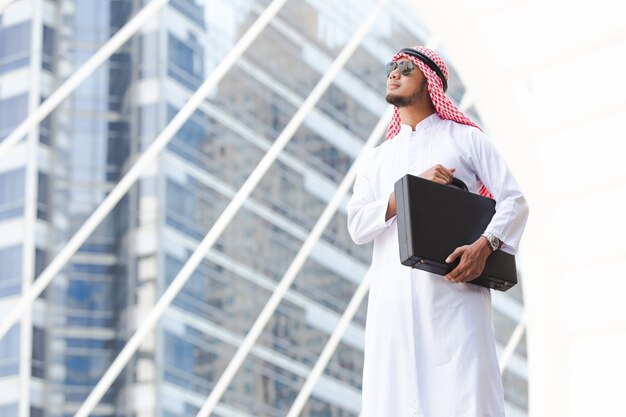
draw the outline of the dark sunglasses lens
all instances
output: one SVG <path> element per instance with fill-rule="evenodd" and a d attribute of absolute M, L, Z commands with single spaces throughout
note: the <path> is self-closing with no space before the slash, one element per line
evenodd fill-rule
<path fill-rule="evenodd" d="M 399 71 L 403 76 L 407 76 L 412 72 L 413 68 L 413 64 L 409 61 L 402 61 L 398 63 L 398 67 Z"/>
<path fill-rule="evenodd" d="M 389 77 L 392 71 L 396 69 L 397 65 L 396 62 L 389 62 L 388 64 L 387 62 L 385 69 L 387 78 Z"/>
<path fill-rule="evenodd" d="M 413 63 L 409 61 L 402 61 L 398 62 L 389 62 L 386 66 L 386 73 L 387 79 L 393 71 L 397 68 L 402 76 L 407 76 L 413 71 L 414 67 Z"/>

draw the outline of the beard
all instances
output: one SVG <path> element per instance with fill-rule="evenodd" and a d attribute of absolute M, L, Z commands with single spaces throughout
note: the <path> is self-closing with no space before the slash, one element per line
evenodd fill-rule
<path fill-rule="evenodd" d="M 386 97 L 386 101 L 390 104 L 395 106 L 399 108 L 403 107 L 407 107 L 412 105 L 416 103 L 419 99 L 420 93 L 416 93 L 411 96 L 405 97 L 407 96 L 402 96 L 389 93 Z"/>
<path fill-rule="evenodd" d="M 424 79 L 418 90 L 410 96 L 401 96 L 396 94 L 390 93 L 386 95 L 386 101 L 391 104 L 399 108 L 411 106 L 419 102 L 421 98 L 428 94 L 427 81 Z M 427 97 L 430 99 L 430 96 Z"/>

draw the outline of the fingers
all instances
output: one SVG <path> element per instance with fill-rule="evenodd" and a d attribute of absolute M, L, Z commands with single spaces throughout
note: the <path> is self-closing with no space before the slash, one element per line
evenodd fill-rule
<path fill-rule="evenodd" d="M 455 282 L 455 278 L 460 275 L 459 266 L 458 266 L 444 276 L 445 279 L 450 282 Z"/>
<path fill-rule="evenodd" d="M 450 282 L 455 282 L 453 283 L 462 282 L 466 279 L 466 273 L 463 268 L 461 264 L 444 276 L 444 278 Z"/>
<path fill-rule="evenodd" d="M 464 251 L 464 247 L 458 247 L 446 258 L 445 262 L 447 263 L 451 263 L 455 260 L 460 256 L 461 256 Z"/>
<path fill-rule="evenodd" d="M 456 168 L 452 168 L 448 169 L 440 164 L 438 164 L 423 173 L 420 177 L 439 183 L 446 185 L 451 183 L 455 169 Z"/>
<path fill-rule="evenodd" d="M 480 271 L 473 266 L 465 262 L 461 261 L 457 267 L 444 276 L 445 279 L 450 282 L 457 283 L 465 282 L 473 280 L 477 278 L 481 275 L 482 271 Z"/>
<path fill-rule="evenodd" d="M 436 166 L 441 173 L 447 178 L 451 179 L 453 176 L 454 168 L 449 169 L 439 164 L 439 165 Z"/>
<path fill-rule="evenodd" d="M 443 277 L 450 282 L 458 283 L 473 279 L 473 273 L 471 268 L 466 264 L 462 262 L 460 264 L 446 275 Z"/>
<path fill-rule="evenodd" d="M 443 184 L 450 184 L 452 180 L 455 168 L 453 168 L 449 169 L 439 164 L 432 168 L 434 168 L 435 172 L 442 181 Z"/>
<path fill-rule="evenodd" d="M 448 177 L 441 173 L 437 172 L 436 171 L 433 175 L 432 181 L 442 184 L 446 185 L 451 181 Z"/>
<path fill-rule="evenodd" d="M 460 264 L 451 271 L 443 277 L 447 280 L 451 282 L 456 282 L 462 276 L 463 272 L 463 268 L 461 264 Z M 464 248 L 462 247 L 458 247 L 446 258 L 445 263 L 451 263 L 463 254 Z"/>
<path fill-rule="evenodd" d="M 475 260 L 473 260 L 471 254 L 467 251 L 470 251 L 470 246 L 467 245 L 457 248 L 446 258 L 445 263 L 453 263 L 457 258 L 461 257 L 459 265 L 443 277 L 450 282 L 454 282 L 456 283 L 469 281 L 479 276 L 483 269 L 478 270 Z"/>

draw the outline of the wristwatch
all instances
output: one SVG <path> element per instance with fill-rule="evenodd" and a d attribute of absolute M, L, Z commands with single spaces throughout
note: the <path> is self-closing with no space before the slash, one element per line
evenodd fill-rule
<path fill-rule="evenodd" d="M 492 234 L 487 232 L 480 235 L 486 237 L 487 241 L 488 241 L 488 245 L 492 252 L 494 252 L 499 249 L 499 248 L 501 244 L 500 240 L 495 236 Z"/>

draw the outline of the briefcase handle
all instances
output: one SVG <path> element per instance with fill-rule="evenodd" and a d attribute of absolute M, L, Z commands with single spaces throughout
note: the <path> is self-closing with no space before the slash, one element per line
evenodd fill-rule
<path fill-rule="evenodd" d="M 460 189 L 461 190 L 468 192 L 469 192 L 469 190 L 465 183 L 461 180 L 455 177 L 453 177 L 451 182 L 449 185 Z"/>

